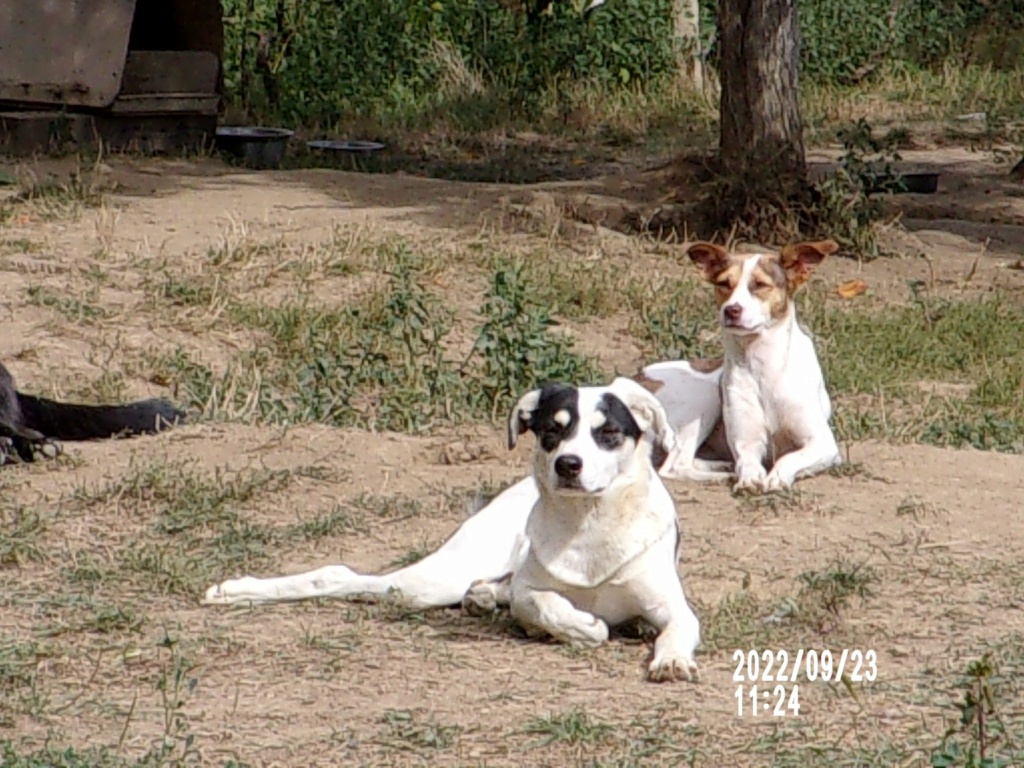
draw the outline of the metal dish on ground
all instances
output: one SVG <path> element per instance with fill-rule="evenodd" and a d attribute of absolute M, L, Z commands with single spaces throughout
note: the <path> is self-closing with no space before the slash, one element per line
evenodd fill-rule
<path fill-rule="evenodd" d="M 307 147 L 311 149 L 327 151 L 357 153 L 365 153 L 377 151 L 384 149 L 385 145 L 378 142 L 354 140 L 313 140 L 307 142 Z"/>
<path fill-rule="evenodd" d="M 284 156 L 287 142 L 294 134 L 292 130 L 277 128 L 238 126 L 223 126 L 217 128 L 215 142 L 216 147 L 242 159 L 246 166 L 258 169 L 271 169 L 279 167 Z"/>

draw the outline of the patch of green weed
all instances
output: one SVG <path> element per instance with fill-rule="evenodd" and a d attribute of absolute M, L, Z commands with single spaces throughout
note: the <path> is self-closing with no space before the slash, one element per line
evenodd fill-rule
<path fill-rule="evenodd" d="M 916 294 L 909 304 L 848 311 L 807 301 L 805 317 L 815 333 L 827 383 L 837 402 L 836 424 L 841 438 L 895 437 L 949 446 L 1013 452 L 1024 451 L 1024 349 L 1016 342 L 1024 332 L 1024 315 L 1001 296 L 959 300 L 932 299 Z"/>
<path fill-rule="evenodd" d="M 608 739 L 614 731 L 613 725 L 598 720 L 581 708 L 575 708 L 567 712 L 536 717 L 529 721 L 523 729 L 524 733 L 540 737 L 526 748 L 538 748 L 557 743 L 564 743 L 575 745 L 591 742 L 598 742 Z"/>
<path fill-rule="evenodd" d="M 222 374 L 194 360 L 182 350 L 149 358 L 150 377 L 176 384 L 185 398 L 208 415 L 276 423 L 314 422 L 416 433 L 440 424 L 490 417 L 507 408 L 523 392 L 551 379 L 581 384 L 602 382 L 605 377 L 594 360 L 577 353 L 570 337 L 553 329 L 557 324 L 550 311 L 533 294 L 520 265 L 499 265 L 485 294 L 472 352 L 462 361 L 453 359 L 448 346 L 454 323 L 450 311 L 425 285 L 418 256 L 403 246 L 396 246 L 386 257 L 385 287 L 354 306 L 334 310 L 313 302 L 309 296 L 276 306 L 240 303 L 229 310 L 234 320 L 266 333 L 268 344 L 237 356 Z"/>

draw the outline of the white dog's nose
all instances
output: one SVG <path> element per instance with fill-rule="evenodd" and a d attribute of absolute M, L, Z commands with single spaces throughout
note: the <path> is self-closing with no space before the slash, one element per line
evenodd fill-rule
<path fill-rule="evenodd" d="M 723 315 L 726 320 L 732 323 L 735 323 L 739 321 L 742 315 L 743 309 L 741 305 L 737 303 L 727 305 L 723 309 Z"/>
<path fill-rule="evenodd" d="M 583 461 L 579 456 L 573 455 L 564 455 L 557 458 L 555 462 L 555 471 L 558 476 L 564 479 L 574 479 L 578 477 L 582 471 L 583 465 Z"/>

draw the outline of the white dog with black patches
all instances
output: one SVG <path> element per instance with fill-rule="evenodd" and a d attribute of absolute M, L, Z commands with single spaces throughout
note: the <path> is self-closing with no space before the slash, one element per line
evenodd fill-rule
<path fill-rule="evenodd" d="M 841 462 L 839 449 L 829 423 L 832 407 L 812 339 L 797 321 L 794 295 L 810 276 L 813 268 L 839 247 L 832 241 L 801 243 L 784 247 L 780 253 L 735 254 L 709 242 L 690 245 L 687 254 L 715 288 L 725 360 L 703 365 L 682 361 L 655 364 L 644 369 L 638 379 L 664 403 L 671 423 L 680 438 L 661 475 L 700 480 L 724 477 L 722 461 L 734 461 L 735 491 L 773 492 L 790 488 L 797 478 L 813 475 Z"/>
<path fill-rule="evenodd" d="M 618 378 L 610 386 L 579 388 L 555 384 L 525 394 L 514 407 L 509 421 L 509 448 L 528 430 L 537 437 L 532 477 L 515 484 L 465 522 L 441 548 L 416 564 L 384 576 L 362 576 L 343 566 L 330 566 L 304 574 L 269 579 L 241 578 L 210 587 L 203 601 L 208 604 L 271 602 L 319 597 L 349 598 L 397 593 L 404 603 L 417 607 L 448 605 L 464 600 L 468 607 L 488 609 L 508 603 L 513 616 L 530 635 L 548 635 L 567 643 L 594 647 L 608 640 L 609 627 L 642 617 L 659 631 L 647 674 L 652 681 L 696 679 L 695 653 L 700 634 L 699 622 L 687 602 L 677 568 L 680 538 L 675 505 L 656 470 L 674 448 L 674 436 L 660 401 L 632 379 Z"/>

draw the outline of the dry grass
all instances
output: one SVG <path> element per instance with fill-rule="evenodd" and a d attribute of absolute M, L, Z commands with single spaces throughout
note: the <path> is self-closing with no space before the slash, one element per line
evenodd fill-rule
<path fill-rule="evenodd" d="M 888 64 L 865 82 L 851 88 L 805 82 L 802 97 L 805 121 L 816 139 L 833 140 L 836 128 L 863 118 L 877 127 L 900 127 L 927 140 L 950 142 L 972 138 L 971 130 L 980 123 L 956 120 L 959 116 L 985 112 L 988 121 L 980 122 L 984 133 L 972 136 L 977 143 L 999 141 L 1019 143 L 1019 130 L 1015 127 L 1023 116 L 1020 95 L 1024 82 L 1024 69 L 998 70 L 984 66 L 960 66 L 951 62 L 933 71 Z"/>

